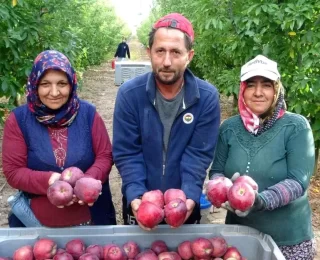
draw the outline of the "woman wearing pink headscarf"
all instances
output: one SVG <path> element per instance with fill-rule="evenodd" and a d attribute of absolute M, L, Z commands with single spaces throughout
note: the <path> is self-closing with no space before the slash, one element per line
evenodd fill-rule
<path fill-rule="evenodd" d="M 259 54 L 258 56 L 246 63 L 241 69 L 241 80 L 238 103 L 240 114 L 224 121 L 220 128 L 220 132 L 215 155 L 209 175 L 211 180 L 221 175 L 233 179 L 240 175 L 250 175 L 257 183 L 259 188 L 253 207 L 244 212 L 232 209 L 228 201 L 223 205 L 228 211 L 225 224 L 238 224 L 253 227 L 264 233 L 271 235 L 283 253 L 287 260 L 305 259 L 311 260 L 314 256 L 315 246 L 313 240 L 311 213 L 307 192 L 315 161 L 314 154 L 314 141 L 312 131 L 308 122 L 303 116 L 285 111 L 286 107 L 284 99 L 284 90 L 280 80 L 277 63 Z"/>

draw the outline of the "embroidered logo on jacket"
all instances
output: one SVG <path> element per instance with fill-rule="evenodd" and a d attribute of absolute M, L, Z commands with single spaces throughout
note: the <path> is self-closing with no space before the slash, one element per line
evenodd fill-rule
<path fill-rule="evenodd" d="M 183 117 L 183 122 L 186 124 L 191 124 L 193 122 L 194 118 L 193 114 L 189 113 L 186 113 Z"/>

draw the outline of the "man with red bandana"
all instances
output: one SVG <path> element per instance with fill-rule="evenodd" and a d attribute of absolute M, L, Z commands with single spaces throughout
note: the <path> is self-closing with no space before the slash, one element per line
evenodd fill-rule
<path fill-rule="evenodd" d="M 164 192 L 171 188 L 183 190 L 187 198 L 186 204 L 188 212 L 184 224 L 199 223 L 201 217 L 199 204 L 204 180 L 214 152 L 220 120 L 220 110 L 218 93 L 215 87 L 193 75 L 187 67 L 194 56 L 193 44 L 194 40 L 194 32 L 191 22 L 181 14 L 173 13 L 160 18 L 154 25 L 149 35 L 148 54 L 151 60 L 153 71 L 140 76 L 128 81 L 121 86 L 117 96 L 114 113 L 113 146 L 114 160 L 122 178 L 123 208 L 124 224 L 139 224 L 141 228 L 148 229 L 141 224 L 136 222 L 135 217 L 141 201 L 141 197 L 145 192 L 158 189 Z"/>

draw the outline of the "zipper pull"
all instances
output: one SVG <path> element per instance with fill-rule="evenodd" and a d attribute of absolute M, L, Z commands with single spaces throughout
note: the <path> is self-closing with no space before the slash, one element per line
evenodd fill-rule
<path fill-rule="evenodd" d="M 165 173 L 165 164 L 163 164 L 163 176 Z"/>

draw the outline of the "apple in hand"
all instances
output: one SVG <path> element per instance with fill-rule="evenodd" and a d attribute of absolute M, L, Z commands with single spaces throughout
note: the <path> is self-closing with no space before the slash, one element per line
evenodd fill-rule
<path fill-rule="evenodd" d="M 228 199 L 230 206 L 234 209 L 242 211 L 246 211 L 250 209 L 253 205 L 255 200 L 255 192 L 251 186 L 247 183 L 243 182 L 237 182 L 239 183 L 234 183 L 232 187 L 229 189 L 228 194 Z"/>
<path fill-rule="evenodd" d="M 153 203 L 159 207 L 162 208 L 164 207 L 164 198 L 163 194 L 161 190 L 153 190 L 144 193 L 141 199 L 143 201 L 148 201 Z"/>
<path fill-rule="evenodd" d="M 61 174 L 60 180 L 61 180 L 68 182 L 73 188 L 75 185 L 76 181 L 85 176 L 82 170 L 76 167 L 69 167 L 65 169 Z"/>
<path fill-rule="evenodd" d="M 243 183 L 244 182 L 249 184 L 253 189 L 253 190 L 258 191 L 258 185 L 250 176 L 246 175 L 241 175 L 243 176 L 239 176 L 234 182 L 234 184 L 237 183 L 241 183 L 239 182 Z"/>
<path fill-rule="evenodd" d="M 178 198 L 184 201 L 185 203 L 186 201 L 186 196 L 184 192 L 180 189 L 167 189 L 169 190 L 165 191 L 164 196 L 164 200 L 165 204 L 167 204 L 172 200 Z"/>
<path fill-rule="evenodd" d="M 73 190 L 72 186 L 68 183 L 64 181 L 56 181 L 51 185 L 50 185 L 47 191 L 47 196 L 49 201 L 54 205 L 58 207 L 62 207 L 65 206 L 70 203 L 73 199 Z"/>
<path fill-rule="evenodd" d="M 144 226 L 148 228 L 153 228 L 159 224 L 163 219 L 164 217 L 164 210 L 153 203 L 148 201 L 142 201 L 140 205 L 137 212 L 137 221 L 141 223 Z"/>
<path fill-rule="evenodd" d="M 225 177 L 218 177 L 214 179 L 209 181 L 207 185 L 207 195 L 208 199 L 212 204 L 214 206 L 218 208 L 220 208 L 222 203 L 226 202 L 228 199 L 227 194 L 230 188 L 233 184 L 231 180 Z"/>
<path fill-rule="evenodd" d="M 74 189 L 74 193 L 78 199 L 87 204 L 92 205 L 98 198 L 101 193 L 102 187 L 101 181 L 93 178 L 88 177 L 84 177 L 76 181 L 76 183 Z"/>
<path fill-rule="evenodd" d="M 173 227 L 177 227 L 181 226 L 184 222 L 187 214 L 187 210 L 186 203 L 182 200 L 178 198 L 173 200 L 172 200 L 167 204 L 166 204 L 164 209 L 165 219 L 166 223 Z"/>

